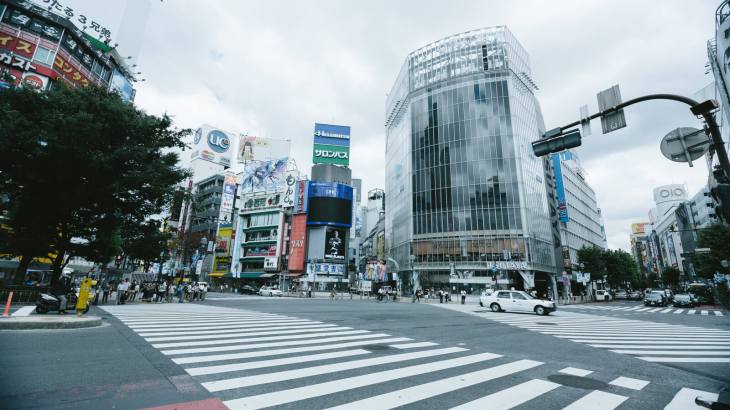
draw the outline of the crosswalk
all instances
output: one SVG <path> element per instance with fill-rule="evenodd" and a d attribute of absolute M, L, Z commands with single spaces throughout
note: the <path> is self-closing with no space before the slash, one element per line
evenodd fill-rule
<path fill-rule="evenodd" d="M 677 363 L 730 363 L 730 331 L 691 326 L 677 325 L 621 318 L 601 317 L 598 321 L 596 316 L 572 312 L 546 317 L 534 315 L 522 315 L 495 313 L 485 310 L 478 310 L 472 312 L 494 321 L 588 345 L 597 348 L 606 349 L 616 353 L 630 355 L 648 362 Z"/>
<path fill-rule="evenodd" d="M 561 305 L 560 309 L 596 310 L 603 311 L 609 311 L 629 313 L 651 313 L 674 314 L 684 314 L 710 316 L 724 316 L 723 312 L 719 310 L 707 309 L 692 309 L 684 308 L 662 307 L 647 307 L 643 305 L 629 306 L 590 305 L 580 304 L 576 304 L 574 305 Z"/>
<path fill-rule="evenodd" d="M 602 373 L 600 369 L 569 368 L 523 357 L 511 358 L 499 354 L 404 337 L 379 331 L 370 331 L 291 316 L 205 305 L 159 305 L 106 306 L 102 307 L 175 363 L 231 409 L 253 409 L 273 407 L 352 409 L 387 409 L 404 406 L 422 407 L 424 402 L 445 404 L 437 407 L 464 409 L 507 409 L 523 405 L 541 407 L 542 399 L 569 409 L 603 408 L 612 409 L 635 400 L 638 404 L 651 382 L 619 375 Z M 675 389 L 660 395 L 666 408 L 693 408 L 694 395 Z M 550 377 L 557 374 L 579 378 L 592 377 L 602 386 L 593 389 L 577 388 Z M 699 392 L 706 397 L 713 398 L 713 392 Z M 669 389 L 662 385 L 654 385 L 654 390 Z"/>

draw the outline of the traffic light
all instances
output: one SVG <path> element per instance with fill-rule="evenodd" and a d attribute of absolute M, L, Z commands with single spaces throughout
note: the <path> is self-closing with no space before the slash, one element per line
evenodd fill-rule
<path fill-rule="evenodd" d="M 538 157 L 544 156 L 553 153 L 563 151 L 567 149 L 577 147 L 582 145 L 580 131 L 578 130 L 572 130 L 565 134 L 560 134 L 560 129 L 556 129 L 548 132 L 540 140 L 532 142 L 533 152 Z"/>

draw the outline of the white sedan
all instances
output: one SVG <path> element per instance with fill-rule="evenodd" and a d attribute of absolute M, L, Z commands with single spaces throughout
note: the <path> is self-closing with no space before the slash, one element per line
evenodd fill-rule
<path fill-rule="evenodd" d="M 282 292 L 279 289 L 266 286 L 259 288 L 258 294 L 262 296 L 282 296 Z"/>
<path fill-rule="evenodd" d="M 533 312 L 539 315 L 547 315 L 556 310 L 556 305 L 553 301 L 537 299 L 522 291 L 512 291 L 500 290 L 487 295 L 480 296 L 480 306 L 488 307 L 494 312 L 506 311 L 515 312 Z"/>

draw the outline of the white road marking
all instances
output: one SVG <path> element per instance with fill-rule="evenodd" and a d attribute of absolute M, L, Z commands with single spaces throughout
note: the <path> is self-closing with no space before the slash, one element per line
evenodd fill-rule
<path fill-rule="evenodd" d="M 295 324 L 297 325 L 285 326 L 274 326 L 256 327 L 252 328 L 247 326 L 233 326 L 221 328 L 217 327 L 207 329 L 198 327 L 188 331 L 173 331 L 142 333 L 138 333 L 141 337 L 162 336 L 198 335 L 205 334 L 217 334 L 224 335 L 227 333 L 235 333 L 244 331 L 249 332 L 269 330 L 282 330 L 305 329 L 318 328 L 323 330 L 327 330 L 327 328 L 335 328 L 339 325 L 329 324 L 320 324 L 316 325 L 302 324 Z"/>
<path fill-rule="evenodd" d="M 693 309 L 691 310 L 690 310 L 686 313 L 689 315 L 694 315 L 696 312 L 697 311 Z"/>
<path fill-rule="evenodd" d="M 398 344 L 394 345 L 390 345 L 390 347 L 396 348 L 401 350 L 406 349 L 416 348 L 427 347 L 437 346 L 438 344 L 439 343 L 429 342 L 414 342 L 416 343 Z"/>
<path fill-rule="evenodd" d="M 329 331 L 328 335 L 333 334 L 332 331 L 344 331 L 353 329 L 348 327 L 335 327 L 337 328 L 321 329 L 312 329 L 290 330 L 271 331 L 251 332 L 239 332 L 222 335 L 214 334 L 201 335 L 179 336 L 148 337 L 144 339 L 150 342 L 173 341 L 188 340 L 196 340 L 211 339 L 228 338 L 273 335 L 288 335 L 298 333 L 311 333 L 316 335 L 314 337 L 323 335 L 315 332 Z M 366 330 L 360 330 L 356 332 L 366 333 Z"/>
<path fill-rule="evenodd" d="M 270 383 L 285 381 L 361 368 L 438 356 L 462 352 L 468 349 L 452 347 L 446 348 L 389 355 L 351 361 L 340 362 L 332 364 L 254 375 L 201 383 L 208 391 L 215 392 Z M 289 396 L 288 392 L 277 392 L 284 396 Z M 488 357 L 493 358 L 494 354 L 488 354 Z M 409 368 L 402 368 L 395 371 L 405 370 Z M 350 385 L 343 383 L 341 387 Z M 306 386 L 313 389 L 313 386 Z"/>
<path fill-rule="evenodd" d="M 293 357 L 248 362 L 231 364 L 190 368 L 186 368 L 185 371 L 192 376 L 196 376 L 229 372 L 279 366 L 286 365 L 290 365 L 294 363 L 301 363 L 321 360 L 334 359 L 354 356 L 359 355 L 366 355 L 372 352 L 362 349 L 349 350 L 323 353 Z"/>
<path fill-rule="evenodd" d="M 712 358 L 698 357 L 652 357 L 649 356 L 645 357 L 635 357 L 648 362 L 655 362 L 678 363 L 730 363 L 730 358 L 726 357 L 710 357 Z"/>
<path fill-rule="evenodd" d="M 496 410 L 507 410 L 522 404 L 539 396 L 560 387 L 559 384 L 541 380 L 534 379 L 497 392 L 453 408 L 450 410 L 481 410 L 485 409 Z"/>
<path fill-rule="evenodd" d="M 229 320 L 219 321 L 213 320 L 193 321 L 183 322 L 172 324 L 146 324 L 142 325 L 126 324 L 131 328 L 135 330 L 154 329 L 171 329 L 186 328 L 188 329 L 200 325 L 223 325 L 228 324 L 232 325 L 241 324 L 255 324 L 264 325 L 268 324 L 273 325 L 280 323 L 291 323 L 293 320 L 271 320 L 267 319 L 261 320 L 257 319 L 255 320 Z"/>
<path fill-rule="evenodd" d="M 677 314 L 679 314 L 683 312 L 685 310 L 683 309 L 678 309 L 672 313 Z"/>
<path fill-rule="evenodd" d="M 707 315 L 710 313 L 706 310 L 701 310 L 700 313 L 702 315 Z"/>
<path fill-rule="evenodd" d="M 651 382 L 648 381 L 620 376 L 609 383 L 609 384 L 626 388 L 634 390 L 641 390 Z"/>
<path fill-rule="evenodd" d="M 678 345 L 682 344 L 693 345 L 700 343 L 704 345 L 720 345 L 724 346 L 726 345 L 730 346 L 730 341 L 722 341 L 686 340 L 679 341 L 653 340 L 649 341 L 643 340 L 615 340 L 611 338 L 602 338 L 600 339 L 570 339 L 570 340 L 581 343 L 594 343 L 603 344 L 607 343 L 616 344 L 631 344 L 644 343 L 644 345 L 655 345 L 674 344 Z"/>
<path fill-rule="evenodd" d="M 34 311 L 36 307 L 34 306 L 24 306 L 14 312 L 11 316 L 15 317 L 19 317 L 28 316 Z"/>
<path fill-rule="evenodd" d="M 721 356 L 730 355 L 730 350 L 720 351 L 702 351 L 680 350 L 611 350 L 612 352 L 626 354 L 649 355 L 672 355 L 670 354 L 693 356 Z"/>
<path fill-rule="evenodd" d="M 383 338 L 385 339 L 365 340 L 345 343 L 300 347 L 284 349 L 278 349 L 259 351 L 228 354 L 177 358 L 171 360 L 177 364 L 182 364 L 199 363 L 215 361 L 232 360 L 278 355 L 325 350 L 332 350 L 341 348 L 370 345 L 375 344 L 399 342 L 413 340 L 406 338 Z M 301 345 L 298 343 L 282 342 L 288 345 Z"/>
<path fill-rule="evenodd" d="M 672 308 L 667 308 L 669 309 L 665 309 L 660 312 L 661 313 L 668 313 L 672 311 L 674 309 Z"/>
<path fill-rule="evenodd" d="M 623 396 L 596 390 L 584 396 L 562 410 L 584 410 L 588 409 L 595 410 L 610 410 L 614 409 L 624 402 L 628 397 Z"/>
<path fill-rule="evenodd" d="M 226 401 L 223 403 L 232 410 L 241 409 L 254 409 L 274 406 L 321 396 L 338 392 L 418 375 L 490 360 L 502 356 L 489 353 L 484 353 L 447 360 L 439 361 L 396 369 L 373 373 L 290 389 L 288 390 L 278 391 Z"/>
<path fill-rule="evenodd" d="M 687 388 L 683 388 L 677 392 L 670 403 L 663 410 L 681 410 L 704 409 L 696 404 L 694 399 L 698 396 L 706 400 L 715 401 L 719 398 L 719 394 Z"/>
<path fill-rule="evenodd" d="M 637 310 L 637 312 L 641 312 L 650 310 L 652 308 L 641 308 Z"/>
<path fill-rule="evenodd" d="M 261 347 L 284 346 L 289 346 L 301 344 L 308 344 L 321 343 L 325 340 L 332 340 L 337 341 L 370 338 L 387 337 L 391 335 L 383 333 L 372 334 L 367 331 L 352 331 L 348 332 L 321 334 L 324 335 L 331 335 L 336 337 L 322 339 L 321 336 L 314 338 L 304 340 L 300 340 L 312 335 L 278 336 L 247 339 L 248 344 L 237 344 L 229 346 L 223 346 L 196 348 L 165 350 L 160 352 L 166 355 L 194 354 L 231 351 L 248 350 Z M 281 341 L 282 342 L 260 343 L 251 344 L 252 341 Z M 353 336 L 337 336 L 353 333 L 357 334 Z"/>
<path fill-rule="evenodd" d="M 561 373 L 567 374 L 575 376 L 583 377 L 593 373 L 593 372 L 594 371 L 577 368 L 572 367 L 568 367 L 558 371 Z"/>
<path fill-rule="evenodd" d="M 714 314 L 717 316 L 724 316 L 722 312 L 720 311 L 714 311 Z"/>
<path fill-rule="evenodd" d="M 651 348 L 672 349 L 687 349 L 689 348 L 701 350 L 709 350 L 716 349 L 718 350 L 730 348 L 730 343 L 726 343 L 722 345 L 696 345 L 697 342 L 691 342 L 691 344 L 681 345 L 657 345 L 653 344 L 637 345 L 604 344 L 589 344 L 589 346 L 600 348 L 615 349 L 647 349 Z"/>
<path fill-rule="evenodd" d="M 662 308 L 654 308 L 656 309 L 651 309 L 646 312 L 648 313 L 656 312 L 662 310 Z"/>
<path fill-rule="evenodd" d="M 173 348 L 177 347 L 208 346 L 248 343 L 254 341 L 277 340 L 281 340 L 268 338 L 251 338 L 229 339 L 226 338 L 217 340 L 182 342 L 167 343 L 153 344 L 152 346 L 159 349 Z M 360 330 L 352 330 L 354 331 L 342 332 L 335 332 L 336 335 L 343 335 L 354 334 L 359 336 L 349 336 L 343 339 L 348 340 L 362 338 L 382 337 L 383 335 L 388 336 L 387 334 L 379 333 L 375 334 L 368 331 Z M 304 334 L 306 335 L 293 336 L 286 339 L 302 339 L 311 338 L 312 334 Z M 296 343 L 306 344 L 321 343 L 314 340 L 305 340 Z M 322 339 L 323 340 L 333 340 L 332 338 Z M 243 349 L 246 347 L 239 346 Z M 372 336 L 374 335 L 381 335 L 381 336 Z"/>
<path fill-rule="evenodd" d="M 331 408 L 341 410 L 349 409 L 354 410 L 367 408 L 368 410 L 381 409 L 390 409 L 427 399 L 431 397 L 492 380 L 539 366 L 544 363 L 528 360 L 521 360 L 481 370 L 435 381 L 367 398 Z M 560 386 L 554 383 L 533 380 L 531 384 L 527 383 L 499 392 L 499 396 L 490 398 L 486 397 L 476 401 L 485 400 L 486 406 L 472 402 L 456 408 L 490 409 L 513 407 L 530 399 L 529 394 L 536 393 L 534 397 Z M 550 388 L 546 389 L 546 383 L 550 383 Z M 541 389 L 537 393 L 536 388 Z"/>

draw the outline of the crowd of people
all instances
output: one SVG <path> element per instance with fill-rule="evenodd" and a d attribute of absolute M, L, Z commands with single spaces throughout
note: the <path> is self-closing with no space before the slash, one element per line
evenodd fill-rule
<path fill-rule="evenodd" d="M 115 300 L 117 304 L 124 304 L 134 302 L 161 303 L 204 301 L 208 290 L 208 284 L 203 282 L 181 282 L 176 284 L 171 281 L 143 281 L 139 282 L 134 280 L 125 279 L 118 282 L 111 281 L 103 283 L 97 290 L 97 299 L 103 304 L 109 303 L 110 299 Z"/>

